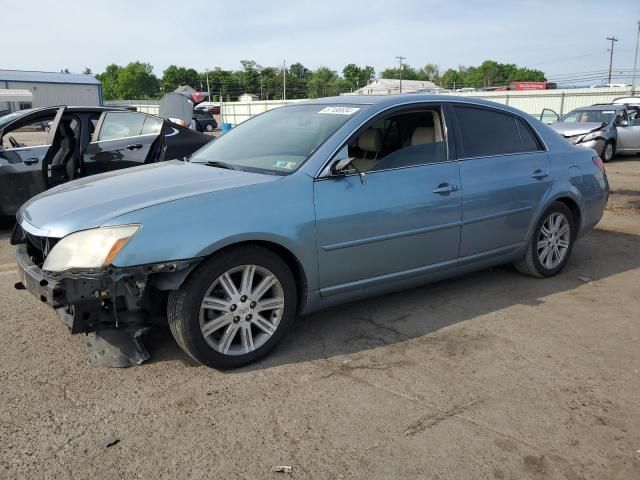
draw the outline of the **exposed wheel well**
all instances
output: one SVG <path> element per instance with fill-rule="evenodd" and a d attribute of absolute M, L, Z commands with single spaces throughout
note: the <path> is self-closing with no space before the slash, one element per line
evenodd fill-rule
<path fill-rule="evenodd" d="M 555 200 L 566 205 L 570 210 L 573 216 L 577 231 L 580 231 L 581 221 L 581 214 L 578 206 L 576 202 L 572 199 L 568 197 L 563 197 Z"/>
<path fill-rule="evenodd" d="M 252 245 L 257 245 L 270 250 L 281 258 L 287 265 L 293 274 L 298 290 L 298 311 L 302 308 L 306 302 L 306 294 L 308 285 L 305 272 L 301 264 L 295 255 L 288 249 L 278 244 L 269 241 L 253 240 L 233 244 L 227 246 L 222 249 L 212 253 L 211 255 L 215 255 L 225 250 L 241 246 Z"/>

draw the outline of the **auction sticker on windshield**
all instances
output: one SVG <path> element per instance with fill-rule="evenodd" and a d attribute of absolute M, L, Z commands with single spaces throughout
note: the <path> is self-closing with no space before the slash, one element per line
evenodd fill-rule
<path fill-rule="evenodd" d="M 360 110 L 360 108 L 352 107 L 341 107 L 338 106 L 334 107 L 326 107 L 317 113 L 324 114 L 350 115 Z"/>

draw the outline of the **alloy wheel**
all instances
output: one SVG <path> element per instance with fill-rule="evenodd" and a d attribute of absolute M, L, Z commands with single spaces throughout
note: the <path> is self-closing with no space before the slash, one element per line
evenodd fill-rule
<path fill-rule="evenodd" d="M 540 230 L 537 241 L 537 252 L 540 263 L 547 269 L 553 269 L 559 266 L 563 261 L 568 251 L 571 239 L 571 228 L 567 218 L 562 212 L 553 212 L 545 221 Z"/>
<path fill-rule="evenodd" d="M 200 306 L 200 330 L 206 342 L 216 351 L 225 355 L 243 355 L 258 349 L 268 341 L 276 331 L 282 318 L 285 304 L 284 290 L 279 280 L 270 270 L 258 265 L 242 265 L 226 271 L 213 282 L 205 294 Z"/>

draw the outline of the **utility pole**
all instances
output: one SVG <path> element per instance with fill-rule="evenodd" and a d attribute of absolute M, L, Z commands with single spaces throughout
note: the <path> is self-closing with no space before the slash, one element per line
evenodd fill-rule
<path fill-rule="evenodd" d="M 636 69 L 637 65 L 638 53 L 638 45 L 640 41 L 640 21 L 637 22 L 638 26 L 638 29 L 636 43 L 634 59 L 634 64 L 632 80 L 631 85 L 632 83 L 632 96 L 635 89 Z"/>
<path fill-rule="evenodd" d="M 399 61 L 399 93 L 402 93 L 402 76 L 403 62 L 406 58 L 407 57 L 399 56 L 394 57 Z"/>
<path fill-rule="evenodd" d="M 286 103 L 286 60 L 283 60 L 283 99 Z"/>
<path fill-rule="evenodd" d="M 608 77 L 608 83 L 611 84 L 612 72 L 612 64 L 614 48 L 614 42 L 616 42 L 619 40 L 614 36 L 610 37 L 608 37 L 605 39 L 611 41 L 610 55 L 610 59 Z"/>
<path fill-rule="evenodd" d="M 212 101 L 211 96 L 210 86 L 209 81 L 209 74 L 208 76 L 209 71 L 210 70 L 206 69 L 207 91 L 208 95 L 209 95 L 208 100 L 210 102 Z"/>

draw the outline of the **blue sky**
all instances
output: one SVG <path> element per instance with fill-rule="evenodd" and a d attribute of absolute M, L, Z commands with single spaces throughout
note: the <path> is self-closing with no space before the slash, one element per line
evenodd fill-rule
<path fill-rule="evenodd" d="M 184 2 L 168 1 L 82 0 L 30 1 L 0 0 L 0 33 L 3 45 L 0 68 L 81 71 L 86 65 L 97 73 L 110 63 L 125 64 L 133 60 L 150 62 L 158 75 L 167 65 L 176 64 L 201 70 L 218 66 L 227 69 L 238 69 L 240 59 L 252 59 L 265 66 L 298 61 L 310 68 L 325 66 L 338 70 L 348 63 L 370 64 L 378 71 L 395 64 L 394 56 L 404 55 L 413 67 L 435 62 L 443 69 L 460 65 L 473 65 L 487 59 L 539 68 L 552 78 L 572 73 L 608 69 L 607 36 L 614 35 L 620 39 L 615 48 L 614 69 L 632 69 L 638 19 L 640 15 L 640 0 L 616 0 L 610 10 L 602 0 L 473 1 L 451 0 L 324 0 L 320 2 L 286 0 L 266 2 L 253 0 Z"/>

